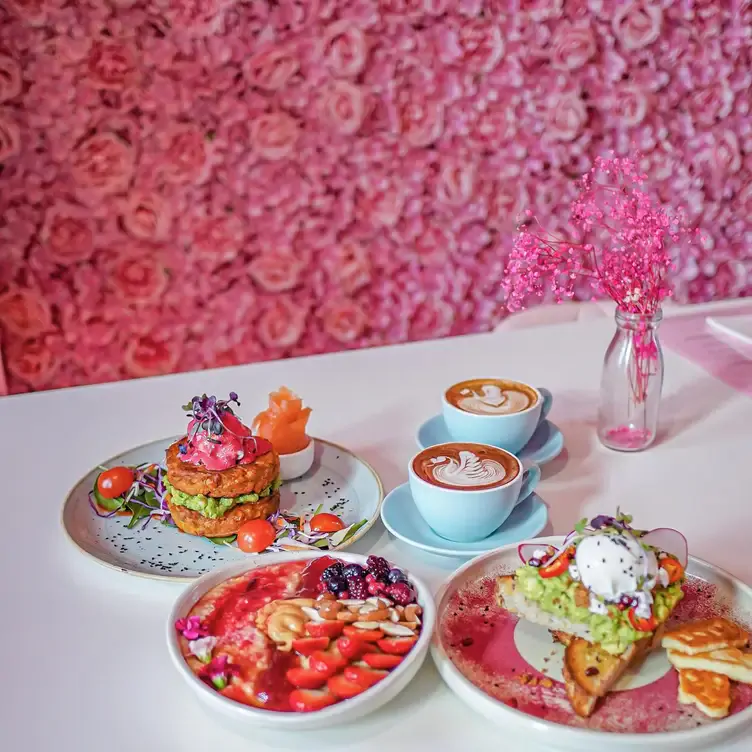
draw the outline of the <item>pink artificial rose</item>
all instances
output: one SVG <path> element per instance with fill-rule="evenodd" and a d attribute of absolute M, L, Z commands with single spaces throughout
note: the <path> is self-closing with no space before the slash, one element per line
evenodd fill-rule
<path fill-rule="evenodd" d="M 503 57 L 505 52 L 505 45 L 500 26 L 488 19 L 478 21 L 463 19 L 457 31 L 458 59 L 467 70 L 477 74 L 485 74 L 490 72 L 496 67 Z"/>
<path fill-rule="evenodd" d="M 551 60 L 554 67 L 566 70 L 574 70 L 582 67 L 595 56 L 597 49 L 596 40 L 590 25 L 578 26 L 571 23 L 562 23 L 557 26 L 553 36 L 551 48 Z"/>
<path fill-rule="evenodd" d="M 137 304 L 145 304 L 158 303 L 167 287 L 168 279 L 165 267 L 150 254 L 142 253 L 126 253 L 115 259 L 107 275 L 107 280 L 117 294 L 128 303 Z"/>
<path fill-rule="evenodd" d="M 553 105 L 549 108 L 547 128 L 546 132 L 555 140 L 569 142 L 577 138 L 585 127 L 588 117 L 585 105 L 578 92 L 572 91 L 553 96 Z"/>
<path fill-rule="evenodd" d="M 135 51 L 132 45 L 109 39 L 101 39 L 94 42 L 89 52 L 87 66 L 91 82 L 99 88 L 115 91 L 122 91 L 134 84 L 138 75 L 138 71 Z"/>
<path fill-rule="evenodd" d="M 538 23 L 545 20 L 558 17 L 562 15 L 564 4 L 564 0 L 519 0 L 518 6 L 522 15 L 526 16 L 531 21 Z"/>
<path fill-rule="evenodd" d="M 64 264 L 71 264 L 89 259 L 94 249 L 94 234 L 88 212 L 82 208 L 64 203 L 56 203 L 47 211 L 41 233 L 41 240 L 43 245 L 55 261 Z"/>
<path fill-rule="evenodd" d="M 26 288 L 17 287 L 9 290 L 0 296 L 0 324 L 6 332 L 22 338 L 34 338 L 52 329 L 52 313 L 49 305 L 45 299 L 39 292 Z"/>
<path fill-rule="evenodd" d="M 71 171 L 73 179 L 79 187 L 99 197 L 121 192 L 126 190 L 132 178 L 135 162 L 134 149 L 110 132 L 93 135 L 78 146 L 71 155 Z"/>
<path fill-rule="evenodd" d="M 211 166 L 209 158 L 208 149 L 205 136 L 194 124 L 175 124 L 165 138 L 166 149 L 163 157 L 162 168 L 164 176 L 168 181 L 178 184 L 200 183 L 207 178 Z"/>
<path fill-rule="evenodd" d="M 444 129 L 444 105 L 440 101 L 423 97 L 416 94 L 414 98 L 409 95 L 404 98 L 400 110 L 400 131 L 411 146 L 418 147 L 424 147 L 429 146 L 439 139 Z"/>
<path fill-rule="evenodd" d="M 190 248 L 194 255 L 201 259 L 205 259 L 215 263 L 222 263 L 230 261 L 236 257 L 242 248 L 245 240 L 245 226 L 233 213 L 224 215 L 196 218 L 192 224 L 192 240 Z"/>
<path fill-rule="evenodd" d="M 364 69 L 367 56 L 367 43 L 362 30 L 347 20 L 340 20 L 330 25 L 325 31 L 321 56 L 327 66 L 334 76 L 344 78 L 357 76 Z"/>
<path fill-rule="evenodd" d="M 204 35 L 217 31 L 221 23 L 223 13 L 227 6 L 231 4 L 232 0 L 166 0 L 166 6 L 165 14 L 172 27 L 196 34 Z"/>
<path fill-rule="evenodd" d="M 456 250 L 456 239 L 448 230 L 429 220 L 426 224 L 425 228 L 416 238 L 414 242 L 414 258 L 424 267 L 444 265 Z"/>
<path fill-rule="evenodd" d="M 449 334 L 455 319 L 455 312 L 450 304 L 440 299 L 432 298 L 425 301 L 418 306 L 409 323 L 409 335 L 411 339 L 424 339 L 442 337 Z"/>
<path fill-rule="evenodd" d="M 362 335 L 366 327 L 368 319 L 362 307 L 352 299 L 342 299 L 328 302 L 320 312 L 323 330 L 333 339 L 343 345 L 351 345 Z"/>
<path fill-rule="evenodd" d="M 7 116 L 0 111 L 0 165 L 20 153 L 21 147 L 21 135 L 19 126 Z"/>
<path fill-rule="evenodd" d="M 368 285 L 371 280 L 370 264 L 368 254 L 362 245 L 354 241 L 345 239 L 336 243 L 332 249 L 323 257 L 322 262 L 331 283 L 338 286 L 346 295 L 351 295 Z"/>
<path fill-rule="evenodd" d="M 174 372 L 180 357 L 180 344 L 177 337 L 159 338 L 152 335 L 142 335 L 140 336 L 130 337 L 125 349 L 124 358 L 124 364 L 127 371 L 131 376 L 138 377 L 155 376 Z"/>
<path fill-rule="evenodd" d="M 467 161 L 458 161 L 450 160 L 442 164 L 436 191 L 437 200 L 442 203 L 454 206 L 461 206 L 469 201 L 473 193 L 475 182 L 475 168 L 473 164 Z"/>
<path fill-rule="evenodd" d="M 299 68 L 299 62 L 297 58 L 292 52 L 290 47 L 284 46 L 273 46 L 259 52 L 252 56 L 243 65 L 244 74 L 249 84 L 267 91 L 277 91 L 283 89 Z"/>
<path fill-rule="evenodd" d="M 620 3 L 612 20 L 612 28 L 615 36 L 626 50 L 634 50 L 646 47 L 653 43 L 659 38 L 662 26 L 662 8 L 658 3 L 636 0 L 632 2 Z"/>
<path fill-rule="evenodd" d="M 304 266 L 302 262 L 291 254 L 280 252 L 268 252 L 259 255 L 251 261 L 248 271 L 255 283 L 265 291 L 271 293 L 278 293 L 288 291 L 296 287 L 300 281 L 300 275 Z"/>
<path fill-rule="evenodd" d="M 365 115 L 365 97 L 363 91 L 357 86 L 346 81 L 335 81 L 325 91 L 322 104 L 324 118 L 332 129 L 344 135 L 353 135 L 360 129 Z"/>
<path fill-rule="evenodd" d="M 59 359 L 44 338 L 37 338 L 11 343 L 6 349 L 6 364 L 8 373 L 34 389 L 44 388 L 54 375 L 59 364 Z"/>
<path fill-rule="evenodd" d="M 288 348 L 296 344 L 300 339 L 304 331 L 307 315 L 307 311 L 302 307 L 282 297 L 278 297 L 273 300 L 262 314 L 257 323 L 257 334 L 260 341 L 265 347 L 275 350 Z"/>
<path fill-rule="evenodd" d="M 46 21 L 49 8 L 53 3 L 46 2 L 45 0 L 5 0 L 4 4 L 19 17 L 30 25 L 35 27 L 42 26 Z"/>
<path fill-rule="evenodd" d="M 734 93 L 725 78 L 719 78 L 710 85 L 703 88 L 695 88 L 689 95 L 690 111 L 694 122 L 709 126 L 715 125 L 715 123 L 728 117 L 732 112 L 735 98 Z"/>
<path fill-rule="evenodd" d="M 367 181 L 365 188 L 359 191 L 356 200 L 357 209 L 361 216 L 376 227 L 394 227 L 401 216 L 406 196 L 401 185 L 385 178 Z"/>
<path fill-rule="evenodd" d="M 22 76 L 21 69 L 17 61 L 8 55 L 0 54 L 0 103 L 8 101 L 14 98 L 20 94 L 22 89 Z"/>
<path fill-rule="evenodd" d="M 616 122 L 627 127 L 633 127 L 641 124 L 647 115 L 648 105 L 647 98 L 640 87 L 632 84 L 617 84 L 610 99 L 610 113 Z"/>
<path fill-rule="evenodd" d="M 136 191 L 129 196 L 122 211 L 122 218 L 123 228 L 133 237 L 140 240 L 155 241 L 164 240 L 168 235 L 172 221 L 171 206 L 159 194 L 146 192 Z"/>
<path fill-rule="evenodd" d="M 273 112 L 262 115 L 254 120 L 251 126 L 251 139 L 256 152 L 265 159 L 272 160 L 280 160 L 290 156 L 296 145 L 299 135 L 299 127 L 297 121 L 285 112 Z"/>

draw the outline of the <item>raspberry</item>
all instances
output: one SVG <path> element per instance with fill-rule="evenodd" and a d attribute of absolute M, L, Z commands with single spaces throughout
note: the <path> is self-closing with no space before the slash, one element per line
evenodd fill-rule
<path fill-rule="evenodd" d="M 347 579 L 354 578 L 362 579 L 366 573 L 364 569 L 360 565 L 356 564 L 347 564 L 342 571 L 342 573 Z"/>
<path fill-rule="evenodd" d="M 348 599 L 350 599 L 351 596 L 349 591 L 347 590 L 343 590 L 338 593 L 337 594 L 337 598 L 341 600 Z"/>
<path fill-rule="evenodd" d="M 396 604 L 406 606 L 415 601 L 415 593 L 407 582 L 398 582 L 398 583 L 391 585 L 386 588 L 386 592 Z"/>
<path fill-rule="evenodd" d="M 377 579 L 372 573 L 367 573 L 365 577 L 365 581 L 368 585 L 369 584 L 378 580 Z"/>
<path fill-rule="evenodd" d="M 367 585 L 367 589 L 369 594 L 376 596 L 385 593 L 387 590 L 387 586 L 383 583 L 375 580 Z"/>
<path fill-rule="evenodd" d="M 367 569 L 379 580 L 384 581 L 388 574 L 390 568 L 388 562 L 382 557 L 372 555 L 367 558 Z"/>
<path fill-rule="evenodd" d="M 327 583 L 323 580 L 318 583 L 317 584 L 316 588 L 318 593 L 323 593 L 328 591 Z"/>
<path fill-rule="evenodd" d="M 322 572 L 321 577 L 322 580 L 327 582 L 333 579 L 340 578 L 342 574 L 343 567 L 340 562 L 336 562 L 329 566 Z"/>
<path fill-rule="evenodd" d="M 369 596 L 368 586 L 363 579 L 355 577 L 350 577 L 347 581 L 348 589 L 351 597 L 360 600 L 364 600 Z"/>

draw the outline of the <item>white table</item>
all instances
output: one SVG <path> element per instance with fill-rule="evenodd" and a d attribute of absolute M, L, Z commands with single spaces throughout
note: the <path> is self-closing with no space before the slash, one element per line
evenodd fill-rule
<path fill-rule="evenodd" d="M 285 384 L 299 391 L 313 408 L 311 432 L 354 449 L 374 465 L 389 490 L 406 480 L 406 465 L 415 448 L 414 433 L 420 422 L 437 411 L 442 387 L 466 377 L 495 373 L 549 387 L 556 397 L 551 417 L 564 431 L 568 453 L 546 468 L 540 492 L 552 510 L 548 532 L 565 533 L 581 517 L 621 508 L 634 514 L 640 526 L 675 525 L 686 533 L 692 551 L 752 583 L 750 474 L 752 401 L 715 382 L 693 365 L 667 352 L 663 422 L 667 438 L 643 454 L 627 455 L 606 451 L 597 442 L 593 425 L 602 357 L 614 328 L 609 318 L 575 324 L 484 335 L 0 399 L 3 528 L 2 573 L 0 748 L 35 752 L 221 750 L 225 752 L 310 749 L 379 752 L 390 749 L 439 752 L 514 748 L 499 729 L 462 705 L 441 682 L 430 660 L 410 687 L 385 708 L 356 725 L 302 737 L 262 733 L 246 739 L 225 732 L 201 712 L 170 664 L 163 643 L 165 619 L 180 586 L 128 577 L 99 566 L 75 550 L 61 532 L 59 514 L 67 489 L 88 469 L 121 450 L 183 430 L 182 404 L 196 392 L 223 394 L 235 389 L 245 400 L 249 417 L 271 389 Z M 458 563 L 430 558 L 394 542 L 379 523 L 355 548 L 361 552 L 374 551 L 416 571 L 436 587 Z M 740 752 L 750 744 L 724 745 L 724 752 Z"/>

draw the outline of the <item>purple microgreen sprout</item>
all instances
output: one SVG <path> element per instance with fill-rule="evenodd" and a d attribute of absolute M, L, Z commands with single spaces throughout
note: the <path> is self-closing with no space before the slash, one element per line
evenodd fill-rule
<path fill-rule="evenodd" d="M 188 438 L 192 440 L 200 429 L 206 432 L 210 440 L 219 443 L 216 438 L 226 431 L 234 435 L 238 436 L 225 425 L 223 417 L 227 415 L 235 415 L 231 405 L 240 406 L 237 393 L 231 392 L 228 400 L 217 400 L 216 396 L 208 396 L 204 394 L 200 397 L 196 396 L 183 407 L 189 417 L 193 419 L 195 423 Z M 180 454 L 184 454 L 187 449 L 183 450 L 179 447 Z"/>

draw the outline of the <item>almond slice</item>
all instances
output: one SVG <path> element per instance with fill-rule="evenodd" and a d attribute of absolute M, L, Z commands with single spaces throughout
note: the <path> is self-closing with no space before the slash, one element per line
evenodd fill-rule
<path fill-rule="evenodd" d="M 301 606 L 301 610 L 311 621 L 316 622 L 322 622 L 326 619 L 314 608 L 306 606 Z"/>
<path fill-rule="evenodd" d="M 367 601 L 360 599 L 343 599 L 338 601 L 342 606 L 348 607 L 360 607 L 364 605 Z"/>
<path fill-rule="evenodd" d="M 372 630 L 381 628 L 382 622 L 366 621 L 358 621 L 354 622 L 353 626 L 359 629 L 368 630 Z M 381 630 L 386 631 L 387 630 Z"/>
<path fill-rule="evenodd" d="M 378 596 L 373 596 L 366 599 L 366 602 L 375 605 L 379 608 L 387 608 L 392 605 L 390 601 Z"/>
<path fill-rule="evenodd" d="M 313 607 L 315 604 L 315 600 L 310 598 L 295 598 L 285 601 L 288 603 L 296 605 L 302 607 Z"/>
<path fill-rule="evenodd" d="M 344 610 L 337 613 L 336 618 L 338 621 L 351 622 L 356 622 L 359 618 L 359 614 L 348 610 Z"/>
<path fill-rule="evenodd" d="M 378 623 L 377 625 L 386 635 L 397 637 L 401 637 L 414 636 L 414 631 L 408 627 L 401 624 L 396 624 L 389 621 Z"/>
<path fill-rule="evenodd" d="M 397 612 L 394 608 L 390 608 L 392 609 L 389 609 L 389 618 L 392 622 L 396 623 L 400 621 L 401 618 L 399 612 Z"/>
<path fill-rule="evenodd" d="M 383 609 L 364 613 L 361 609 L 360 615 L 366 617 L 370 621 L 380 622 L 380 621 L 389 619 L 389 613 L 386 609 Z"/>
<path fill-rule="evenodd" d="M 416 604 L 411 604 L 405 607 L 404 614 L 404 621 L 411 622 L 415 622 L 420 624 L 420 616 L 423 610 Z"/>
<path fill-rule="evenodd" d="M 370 603 L 366 603 L 361 607 L 359 609 L 359 613 L 364 614 L 380 610 L 376 604 Z"/>
<path fill-rule="evenodd" d="M 400 621 L 399 624 L 408 628 L 414 631 L 417 631 L 419 626 L 419 622 Z"/>

